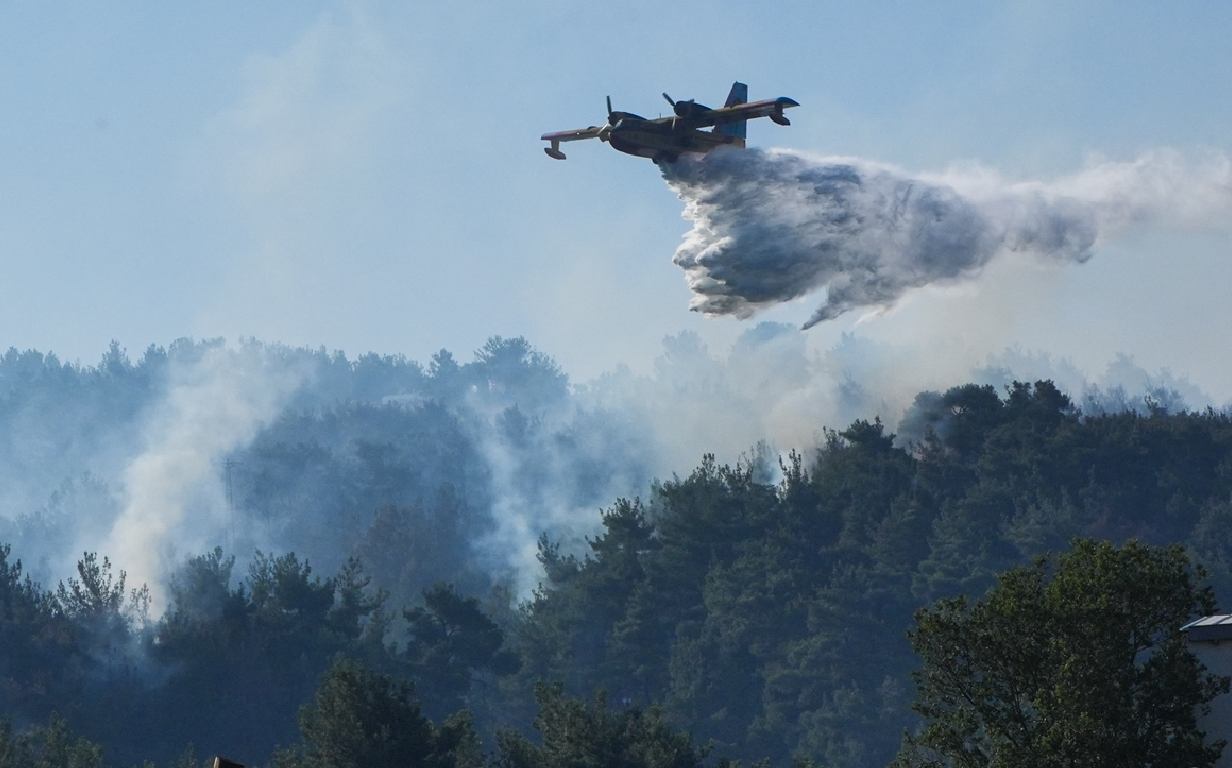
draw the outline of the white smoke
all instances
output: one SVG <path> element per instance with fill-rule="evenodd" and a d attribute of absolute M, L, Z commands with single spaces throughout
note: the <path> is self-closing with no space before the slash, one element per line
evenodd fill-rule
<path fill-rule="evenodd" d="M 925 391 L 942 392 L 966 382 L 993 386 L 1003 397 L 1012 381 L 1053 380 L 1084 413 L 1095 415 L 1126 410 L 1147 414 L 1155 404 L 1175 413 L 1185 409 L 1228 408 L 1186 378 L 1165 370 L 1151 372 L 1122 354 L 1105 367 L 1086 368 L 1072 360 L 1036 351 L 1011 348 L 992 352 L 963 348 L 938 368 L 935 358 L 938 349 L 845 334 L 832 346 L 812 351 L 806 343 L 808 337 L 786 324 L 762 322 L 749 328 L 730 348 L 709 349 L 697 335 L 686 332 L 664 339 L 663 352 L 649 374 L 637 375 L 626 369 L 608 374 L 578 390 L 579 399 L 602 406 L 641 434 L 652 471 L 661 479 L 687 475 L 708 452 L 727 464 L 748 456 L 762 442 L 779 454 L 794 450 L 807 454 L 824 442 L 824 428 L 842 431 L 856 419 L 881 420 L 888 432 L 901 432 L 900 447 L 921 436 L 906 419 L 918 394 Z M 646 490 L 635 488 L 627 494 L 644 494 Z"/>
<path fill-rule="evenodd" d="M 913 287 L 972 279 L 993 259 L 1007 251 L 1025 252 L 1062 263 L 1087 261 L 1100 241 L 1137 222 L 1164 221 L 1185 226 L 1212 224 L 1232 210 L 1232 161 L 1221 155 L 1190 163 L 1175 152 L 1158 151 L 1127 163 L 1102 163 L 1055 182 L 1007 182 L 991 172 L 972 170 L 915 178 L 897 169 L 857 159 L 817 158 L 791 151 L 750 149 L 683 158 L 663 171 L 669 185 L 685 203 L 684 217 L 693 224 L 675 253 L 674 262 L 684 269 L 694 297 L 690 308 L 708 314 L 747 317 L 762 308 L 825 288 L 825 299 L 804 328 L 861 307 L 888 308 Z"/>
<path fill-rule="evenodd" d="M 842 429 L 857 418 L 880 418 L 893 432 L 921 390 L 939 391 L 970 381 L 1002 388 L 1013 380 L 1053 379 L 1088 413 L 1220 405 L 1182 376 L 1142 368 L 1129 357 L 1116 357 L 1106 369 L 1029 350 L 946 349 L 946 339 L 928 345 L 845 334 L 832 346 L 812 346 L 816 339 L 778 322 L 749 326 L 734 344 L 709 347 L 693 332 L 667 337 L 651 370 L 638 374 L 623 366 L 585 384 L 566 385 L 563 373 L 534 367 L 535 375 L 519 379 L 519 364 L 424 387 L 415 365 L 396 366 L 387 378 L 370 379 L 363 389 L 371 399 L 405 398 L 409 409 L 435 396 L 443 397 L 478 461 L 456 452 L 456 469 L 407 483 L 418 494 L 431 494 L 439 483 L 459 492 L 459 507 L 443 507 L 443 514 L 462 515 L 476 565 L 495 581 L 507 581 L 519 597 L 527 597 L 544 574 L 535 556 L 541 534 L 580 557 L 588 553 L 586 538 L 600 532 L 600 512 L 621 497 L 646 496 L 654 480 L 687 475 L 708 453 L 733 463 L 764 442 L 774 451 L 809 450 L 823 440 L 822 428 Z M 290 468 L 253 482 L 257 459 L 244 457 L 243 447 L 284 413 L 354 400 L 359 369 L 339 355 L 250 344 L 236 348 L 176 343 L 163 368 L 156 362 L 119 380 L 102 410 L 47 426 L 80 442 L 85 428 L 135 435 L 92 466 L 119 467 L 112 473 L 82 476 L 80 450 L 49 458 L 61 483 L 42 508 L 0 523 L 0 535 L 46 584 L 67 577 L 83 551 L 96 551 L 129 573 L 129 585 L 151 587 L 154 616 L 165 608 L 165 575 L 187 558 L 220 546 L 242 558 L 256 546 L 276 553 L 295 551 L 326 573 L 349 554 L 375 507 L 315 498 L 345 476 L 331 470 L 319 476 Z M 358 442 L 386 443 L 393 435 L 365 418 L 315 421 L 311 415 L 275 439 L 303 440 L 338 458 L 334 467 L 357 483 L 369 482 L 354 454 Z M 412 465 L 434 466 L 433 452 L 458 449 L 416 437 L 402 444 Z M 234 519 L 224 490 L 225 460 L 239 452 L 241 462 Z M 20 483 L 26 464 L 9 466 L 0 454 L 0 480 Z M 375 504 L 423 502 L 400 491 Z M 322 538 L 300 535 L 304 529 L 328 531 Z M 438 545 L 462 553 L 447 535 Z M 459 436 L 445 427 L 444 440 Z"/>
<path fill-rule="evenodd" d="M 221 542 L 231 521 L 222 479 L 221 463 L 226 455 L 250 441 L 265 423 L 276 416 L 303 380 L 294 368 L 276 364 L 258 345 L 234 349 L 214 345 L 193 361 L 172 361 L 166 395 L 146 415 L 143 447 L 122 473 L 122 509 L 100 549 L 127 571 L 130 585 L 149 585 L 155 616 L 164 608 L 163 578 L 178 558 L 204 551 Z"/>
<path fill-rule="evenodd" d="M 474 550 L 493 575 L 509 578 L 515 595 L 528 600 L 544 575 L 538 558 L 540 537 L 546 535 L 566 551 L 580 556 L 587 551 L 587 538 L 599 532 L 600 511 L 618 499 L 644 492 L 648 479 L 645 452 L 651 447 L 649 439 L 637 439 L 633 445 L 622 445 L 621 435 L 631 428 L 624 413 L 608 413 L 577 393 L 549 408 L 527 414 L 516 407 L 496 409 L 474 397 L 467 404 L 471 432 L 484 463 L 491 497 L 489 513 L 492 528 L 474 540 Z M 597 463 L 604 467 L 601 475 L 592 472 Z"/>

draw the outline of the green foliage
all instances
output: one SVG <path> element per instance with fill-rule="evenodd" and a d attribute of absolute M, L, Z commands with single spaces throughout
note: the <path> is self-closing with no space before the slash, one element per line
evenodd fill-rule
<path fill-rule="evenodd" d="M 1232 596 L 1232 516 L 1232 499 L 1224 498 L 1206 502 L 1193 529 L 1190 546 L 1197 560 L 1205 566 L 1211 575 L 1211 582 L 1217 594 L 1224 596 Z"/>
<path fill-rule="evenodd" d="M 19 713 L 40 719 L 50 713 L 71 684 L 66 678 L 72 665 L 74 644 L 71 624 L 54 607 L 54 600 L 25 575 L 21 561 L 10 560 L 10 547 L 0 543 L 0 712 Z"/>
<path fill-rule="evenodd" d="M 405 361 L 311 353 L 307 360 L 329 398 L 300 400 L 235 457 L 230 473 L 236 513 L 295 546 L 253 558 L 246 573 L 221 548 L 187 561 L 170 582 L 168 612 L 152 622 L 112 564 L 87 554 L 76 577 L 47 592 L 0 546 L 0 708 L 25 722 L 43 722 L 57 707 L 84 737 L 105 743 L 117 764 L 174 760 L 186 743 L 226 745 L 227 752 L 254 764 L 300 737 L 295 714 L 336 659 L 348 658 L 389 676 L 389 683 L 337 687 L 371 692 L 336 712 L 368 712 L 357 701 L 384 701 L 381 717 L 403 713 L 398 684 L 414 684 L 424 716 L 438 720 L 461 708 L 471 712 L 432 727 L 439 753 L 478 762 L 473 733 L 488 735 L 504 724 L 528 733 L 535 718 L 595 725 L 596 743 L 559 730 L 563 754 L 650 760 L 650 752 L 621 756 L 612 733 L 682 729 L 727 757 L 784 765 L 809 760 L 835 768 L 873 768 L 891 761 L 901 733 L 920 724 L 910 708 L 913 652 L 905 634 L 920 603 L 984 594 L 999 574 L 1078 537 L 1184 544 L 1210 568 L 1217 595 L 1231 599 L 1232 419 L 1212 412 L 1082 415 L 1048 382 L 1012 385 L 1004 392 L 973 385 L 921 396 L 895 437 L 877 419 L 826 432 L 816 451 L 785 456 L 776 474 L 765 450 L 730 466 L 706 456 L 695 470 L 655 485 L 643 499 L 617 500 L 603 512 L 601 528 L 587 542 L 541 540 L 544 581 L 521 605 L 478 564 L 473 544 L 493 533 L 489 514 L 499 491 L 531 510 L 562 488 L 576 489 L 568 503 L 585 510 L 614 470 L 632 465 L 629 443 L 593 438 L 603 419 L 581 415 L 565 430 L 544 416 L 570 392 L 564 374 L 521 340 L 492 339 L 469 364 L 439 354 L 427 370 Z M 173 360 L 190 360 L 210 345 L 186 343 L 131 365 L 117 347 L 97 370 L 19 355 L 0 359 L 0 427 L 28 407 L 50 408 L 30 382 L 52 383 L 79 419 L 152 384 Z M 1 525 L 23 544 L 53 527 L 59 513 L 49 504 L 44 514 Z M 512 461 L 498 491 L 478 452 L 486 439 Z M 508 760 L 550 758 L 537 747 L 506 738 Z M 532 695 L 539 680 L 561 684 L 546 710 Z M 324 714 L 319 726 L 345 741 L 344 721 Z M 588 703 L 596 690 L 608 690 L 615 713 Z M 1068 698 L 1057 709 L 1078 718 L 1087 711 Z M 306 761 L 306 751 L 293 749 L 282 761 Z"/>
<path fill-rule="evenodd" d="M 172 672 L 165 685 L 144 695 L 151 705 L 139 717 L 150 722 L 163 748 L 159 754 L 185 742 L 226 744 L 235 754 L 265 757 L 273 744 L 290 742 L 296 733 L 295 710 L 312 695 L 314 683 L 339 653 L 379 666 L 392 664 L 384 641 L 389 624 L 383 612 L 384 595 L 370 587 L 370 580 L 357 560 L 349 560 L 334 578 L 320 579 L 309 564 L 292 553 L 276 557 L 256 552 L 244 584 L 231 585 L 234 560 L 218 549 L 207 555 L 190 559 L 172 579 L 171 604 L 159 626 L 151 653 Z"/>
<path fill-rule="evenodd" d="M 143 627 L 148 620 L 149 591 L 146 584 L 126 592 L 127 577 L 124 571 L 113 574 L 110 559 L 104 556 L 100 561 L 96 553 L 86 552 L 76 566 L 79 578 L 70 578 L 58 585 L 55 595 L 55 608 L 77 624 L 93 626 L 96 631 L 121 638 L 130 631 Z"/>
<path fill-rule="evenodd" d="M 623 502 L 605 514 L 604 529 L 585 558 L 576 558 L 548 541 L 540 547 L 547 577 L 515 639 L 527 663 L 516 687 L 525 691 L 538 679 L 557 680 L 575 697 L 604 688 L 621 705 L 662 706 L 665 717 L 728 755 L 751 761 L 767 755 L 778 765 L 802 758 L 843 767 L 884 765 L 893 758 L 899 734 L 912 727 L 910 671 L 916 662 L 905 633 L 919 604 L 961 594 L 978 596 L 995 583 L 997 574 L 1080 536 L 1140 539 L 1156 543 L 1189 542 L 1214 566 L 1213 583 L 1232 598 L 1226 521 L 1232 481 L 1226 456 L 1232 453 L 1232 419 L 1211 414 L 1117 414 L 1084 419 L 1049 381 L 1011 386 L 1002 398 L 990 387 L 967 386 L 920 398 L 904 424 L 918 437 L 904 449 L 876 420 L 827 433 L 814 456 L 786 456 L 778 486 L 770 484 L 751 462 L 723 467 L 708 456 L 693 473 L 658 485 L 645 505 Z M 525 701 L 511 690 L 512 711 L 525 711 Z"/>
<path fill-rule="evenodd" d="M 0 721 L 0 768 L 103 768 L 102 747 L 72 734 L 62 718 L 53 714 L 47 726 L 36 728 L 20 733 L 15 733 L 9 723 Z"/>
<path fill-rule="evenodd" d="M 300 713 L 300 725 L 303 737 L 303 747 L 281 754 L 277 762 L 279 766 L 310 768 L 451 768 L 474 765 L 477 748 L 473 732 L 465 721 L 455 721 L 442 730 L 436 729 L 421 713 L 408 684 L 369 671 L 351 662 L 336 663 L 324 678 L 313 699 Z"/>
<path fill-rule="evenodd" d="M 959 766 L 966 768 L 1030 766 L 1209 766 L 1218 758 L 1222 744 L 1206 745 L 1194 718 L 1215 696 L 1228 690 L 1228 681 L 1206 673 L 1187 648 L 1180 626 L 1214 610 L 1211 590 L 1197 585 L 1187 556 L 1180 547 L 1154 548 L 1133 541 L 1120 548 L 1106 542 L 1080 540 L 1054 563 L 1045 558 L 1003 574 L 985 597 L 973 603 L 960 596 L 919 611 L 910 639 L 923 664 L 916 676 L 919 694 L 915 709 L 925 718 L 924 728 L 907 742 L 897 764 Z"/>
<path fill-rule="evenodd" d="M 451 585 L 439 584 L 423 593 L 424 606 L 405 610 L 404 615 L 408 625 L 408 640 L 405 651 L 411 677 L 424 689 L 432 692 L 430 714 L 439 718 L 465 708 L 474 675 L 482 673 L 503 676 L 515 672 L 519 665 L 518 658 L 504 647 L 504 632 L 485 615 L 476 599 L 459 595 Z"/>
<path fill-rule="evenodd" d="M 561 686 L 539 685 L 536 690 L 539 712 L 534 723 L 542 738 L 539 745 L 515 733 L 506 731 L 500 735 L 498 766 L 502 768 L 676 768 L 702 768 L 707 750 L 696 747 L 689 735 L 672 730 L 658 710 L 628 709 L 612 712 L 601 694 L 588 702 L 564 696 Z"/>

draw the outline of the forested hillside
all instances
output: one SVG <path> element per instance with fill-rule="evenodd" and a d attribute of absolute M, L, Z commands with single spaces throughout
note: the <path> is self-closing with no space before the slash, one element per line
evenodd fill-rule
<path fill-rule="evenodd" d="M 0 358 L 0 541 L 11 542 L 35 577 L 51 583 L 70 573 L 82 551 L 100 548 L 148 477 L 133 477 L 133 467 L 176 454 L 195 454 L 187 467 L 207 477 L 170 478 L 164 485 L 183 484 L 183 491 L 147 493 L 155 503 L 175 504 L 180 526 L 169 526 L 164 544 L 182 560 L 222 544 L 246 565 L 254 549 L 292 551 L 328 572 L 339 568 L 357 554 L 399 598 L 408 598 L 441 579 L 478 591 L 506 581 L 527 594 L 534 584 L 535 540 L 546 529 L 578 543 L 598 525 L 595 512 L 616 494 L 647 486 L 654 442 L 625 419 L 573 397 L 565 373 L 524 340 L 495 337 L 464 364 L 442 349 L 426 366 L 399 356 L 363 355 L 351 361 L 339 353 L 264 345 L 182 340 L 165 349 L 152 346 L 134 363 L 114 344 L 98 366 L 68 365 L 52 355 L 11 350 Z M 242 415 L 253 439 L 218 442 L 210 416 L 254 399 L 269 403 Z"/>
<path fill-rule="evenodd" d="M 1216 413 L 1081 416 L 1049 382 L 1015 385 L 1002 397 L 990 387 L 959 387 L 916 403 L 926 436 L 916 445 L 898 446 L 880 423 L 860 422 L 828 436 L 815 455 L 790 457 L 777 484 L 768 482 L 767 466 L 718 466 L 708 460 L 687 477 L 662 484 L 642 503 L 619 503 L 605 514 L 605 530 L 581 561 L 544 548 L 548 582 L 530 607 L 519 634 L 523 679 L 564 680 L 569 690 L 607 689 L 622 703 L 660 703 L 698 738 L 715 740 L 724 754 L 746 758 L 810 756 L 827 765 L 877 766 L 892 759 L 901 732 L 912 724 L 910 671 L 916 663 L 905 636 L 914 610 L 943 596 L 983 594 L 996 573 L 1044 551 L 1063 549 L 1073 536 L 1185 543 L 1207 568 L 1222 600 L 1232 597 L 1232 503 L 1232 421 Z"/>
<path fill-rule="evenodd" d="M 98 547 L 125 508 L 126 457 L 143 450 L 176 364 L 211 353 L 207 343 L 150 351 L 134 365 L 115 350 L 96 369 L 66 365 L 45 355 L 11 353 L 0 362 L 0 455 L 9 484 L 0 528 L 0 711 L 19 730 L 61 716 L 74 733 L 100 744 L 109 763 L 172 762 L 192 743 L 200 754 L 224 753 L 259 764 L 300 739 L 297 715 L 339 656 L 412 687 L 424 715 L 440 725 L 458 711 L 469 711 L 483 749 L 494 750 L 501 727 L 532 734 L 537 684 L 588 700 L 599 690 L 617 713 L 657 706 L 663 721 L 724 757 L 787 764 L 795 757 L 850 768 L 886 765 L 913 724 L 911 672 L 918 664 L 907 638 L 914 611 L 943 597 L 984 594 L 997 572 L 1066 546 L 1073 537 L 1183 544 L 1207 570 L 1220 600 L 1232 598 L 1232 419 L 1220 412 L 1172 412 L 1156 399 L 1138 412 L 1078 408 L 1049 381 L 997 388 L 972 384 L 920 395 L 894 434 L 876 419 L 818 431 L 823 444 L 780 456 L 764 447 L 731 464 L 700 454 L 692 471 L 653 481 L 652 445 L 636 423 L 577 400 L 560 368 L 520 340 L 493 340 L 467 364 L 440 353 L 425 367 L 400 358 L 343 358 L 319 352 L 261 348 L 301 371 L 303 381 L 247 441 L 213 460 L 221 500 L 204 493 L 186 506 L 188 519 L 225 503 L 227 514 L 177 545 L 170 574 L 147 593 Z"/>

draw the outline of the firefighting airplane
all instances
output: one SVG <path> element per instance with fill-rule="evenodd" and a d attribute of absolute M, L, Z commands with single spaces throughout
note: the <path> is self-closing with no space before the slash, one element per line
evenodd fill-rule
<path fill-rule="evenodd" d="M 705 153 L 722 146 L 744 147 L 746 139 L 746 120 L 767 116 L 778 125 L 787 126 L 791 123 L 783 114 L 784 109 L 800 106 L 797 101 L 787 97 L 747 102 L 747 84 L 734 82 L 723 107 L 713 109 L 689 100 L 673 100 L 666 92 L 662 95 L 673 108 L 674 116 L 649 119 L 627 112 L 613 111 L 610 95 L 607 100 L 607 123 L 602 126 L 543 134 L 542 139 L 551 143 L 543 150 L 552 159 L 563 160 L 567 157 L 560 149 L 560 143 L 597 138 L 622 152 L 650 159 L 656 163 L 672 163 L 684 152 Z"/>

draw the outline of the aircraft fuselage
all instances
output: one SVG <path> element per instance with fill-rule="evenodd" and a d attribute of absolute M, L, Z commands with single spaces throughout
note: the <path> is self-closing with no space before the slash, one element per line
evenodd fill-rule
<path fill-rule="evenodd" d="M 680 154 L 687 152 L 706 153 L 720 146 L 744 146 L 744 141 L 738 137 L 714 133 L 697 129 L 680 129 L 634 118 L 624 118 L 600 139 L 605 139 L 614 149 L 632 155 L 650 159 L 656 162 L 674 162 Z"/>

